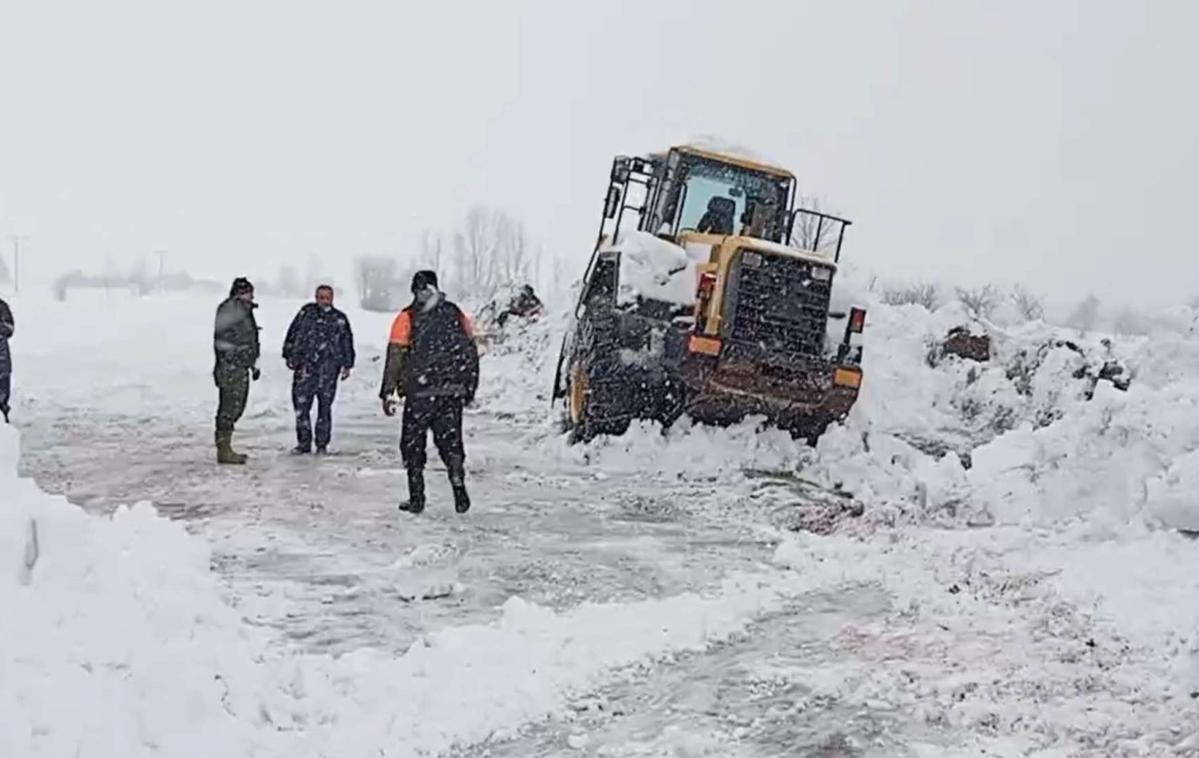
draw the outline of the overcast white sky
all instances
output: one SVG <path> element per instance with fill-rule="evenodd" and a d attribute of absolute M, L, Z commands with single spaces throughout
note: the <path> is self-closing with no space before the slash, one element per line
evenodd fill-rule
<path fill-rule="evenodd" d="M 1190 222 L 1199 167 L 1199 103 L 1195 95 L 1199 2 L 1151 2 L 475 2 L 25 2 L 0 0 L 0 234 L 26 234 L 25 274 L 42 280 L 75 265 L 98 270 L 166 249 L 172 266 L 215 277 L 271 275 L 281 263 L 318 254 L 342 271 L 362 252 L 403 254 L 426 227 L 446 227 L 472 202 L 494 204 L 520 216 L 548 251 L 584 265 L 592 244 L 611 155 L 656 149 L 698 134 L 716 134 L 781 161 L 798 174 L 802 190 L 855 220 L 844 254 L 884 276 L 966 282 L 1022 281 L 1060 299 L 1092 292 L 1127 301 L 1174 300 L 1199 293 L 1199 257 Z"/>

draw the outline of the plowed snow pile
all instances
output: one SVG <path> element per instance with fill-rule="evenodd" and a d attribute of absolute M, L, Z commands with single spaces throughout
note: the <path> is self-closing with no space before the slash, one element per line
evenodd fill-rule
<path fill-rule="evenodd" d="M 1178 331 L 1164 331 L 1151 337 L 1117 338 L 1057 329 L 1038 323 L 1009 328 L 991 327 L 993 360 L 982 364 L 949 356 L 929 359 L 950 329 L 966 320 L 963 314 L 949 307 L 932 314 L 919 306 L 874 307 L 867 337 L 867 380 L 862 399 L 846 425 L 821 441 L 816 468 L 835 478 L 852 478 L 865 496 L 895 505 L 918 519 L 945 518 L 985 523 L 1047 523 L 1078 517 L 1101 522 L 1136 519 L 1152 525 L 1179 528 L 1199 528 L 1199 504 L 1194 495 L 1199 427 L 1199 339 L 1193 325 L 1199 314 L 1181 313 Z M 1131 380 L 1125 392 L 1100 375 L 1108 364 L 1121 369 L 1120 380 Z"/>
<path fill-rule="evenodd" d="M 865 337 L 865 382 L 860 400 L 843 426 L 831 428 L 812 452 L 752 419 L 726 430 L 695 426 L 684 420 L 665 434 L 653 424 L 635 424 L 627 436 L 558 452 L 574 459 L 586 459 L 605 469 L 659 470 L 662 475 L 699 478 L 734 476 L 745 468 L 802 468 L 806 477 L 847 489 L 874 507 L 875 514 L 912 523 L 981 524 L 1049 524 L 1079 518 L 1098 524 L 1136 521 L 1157 527 L 1199 531 L 1199 312 L 1181 308 L 1155 336 L 1118 338 L 1057 328 L 1038 322 L 1009 327 L 985 326 L 992 339 L 992 359 L 984 364 L 937 353 L 949 330 L 971 320 L 957 307 L 944 307 L 933 314 L 919 306 L 888 307 L 863 297 L 871 309 Z M 528 387 L 549 386 L 554 365 L 540 357 L 552 341 L 540 340 L 528 360 L 542 369 Z M 1125 391 L 1101 374 L 1108 363 L 1121 369 L 1118 379 L 1130 381 Z"/>

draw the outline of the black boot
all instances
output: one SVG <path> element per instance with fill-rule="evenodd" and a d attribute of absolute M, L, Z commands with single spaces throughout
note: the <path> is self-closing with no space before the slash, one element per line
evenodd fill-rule
<path fill-rule="evenodd" d="M 460 514 L 466 513 L 471 508 L 471 502 L 465 486 L 465 475 L 463 463 L 459 461 L 452 461 L 448 467 L 449 478 L 453 493 L 455 505 L 455 511 Z"/>
<path fill-rule="evenodd" d="M 411 467 L 408 471 L 408 483 L 409 499 L 405 502 L 400 504 L 399 510 L 419 515 L 424 509 L 426 504 L 425 489 L 422 469 Z"/>

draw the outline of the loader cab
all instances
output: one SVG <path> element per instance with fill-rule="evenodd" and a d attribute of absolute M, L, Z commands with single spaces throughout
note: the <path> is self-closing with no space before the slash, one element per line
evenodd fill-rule
<path fill-rule="evenodd" d="M 614 159 L 595 251 L 616 241 L 622 229 L 636 229 L 678 243 L 684 232 L 748 237 L 786 245 L 802 251 L 816 252 L 839 259 L 844 233 L 851 222 L 814 209 L 796 207 L 796 178 L 788 171 L 746 159 L 682 145 L 663 153 L 639 157 L 618 156 Z M 731 210 L 734 224 L 729 232 L 728 215 Z"/>
<path fill-rule="evenodd" d="M 613 164 L 597 247 L 616 239 L 621 228 L 633 228 L 675 241 L 681 232 L 704 230 L 708 233 L 730 235 L 753 229 L 760 238 L 782 243 L 789 231 L 791 206 L 795 197 L 796 179 L 790 172 L 750 161 L 689 147 L 675 147 L 664 153 L 642 157 L 618 157 Z"/>
<path fill-rule="evenodd" d="M 642 230 L 677 239 L 679 234 L 685 231 L 725 234 L 744 234 L 752 229 L 753 236 L 773 242 L 782 242 L 787 232 L 789 210 L 795 194 L 795 177 L 788 172 L 745 160 L 688 147 L 673 148 L 658 161 L 656 186 L 641 226 Z"/>

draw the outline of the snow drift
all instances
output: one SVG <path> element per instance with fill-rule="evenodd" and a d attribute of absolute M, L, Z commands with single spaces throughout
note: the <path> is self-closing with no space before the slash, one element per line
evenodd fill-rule
<path fill-rule="evenodd" d="M 1199 530 L 1199 363 L 1199 340 L 1191 333 L 1169 330 L 1151 336 L 1118 338 L 1063 329 L 1037 322 L 1009 326 L 975 325 L 992 336 L 993 358 L 984 364 L 938 353 L 951 328 L 972 321 L 959 307 L 948 306 L 932 313 L 919 306 L 887 306 L 860 292 L 850 299 L 870 305 L 864 340 L 864 382 L 861 397 L 844 425 L 832 428 L 811 451 L 753 419 L 723 430 L 681 422 L 665 433 L 651 423 L 636 424 L 621 438 L 601 438 L 582 448 L 550 447 L 558 455 L 608 472 L 654 470 L 672 478 L 712 479 L 754 468 L 801 469 L 805 477 L 851 491 L 885 518 L 955 524 L 1051 523 L 1080 518 L 1119 523 L 1135 520 L 1159 527 Z M 539 404 L 524 407 L 543 414 L 557 346 L 553 335 L 538 332 L 533 338 L 508 345 L 493 365 L 505 404 L 516 406 L 536 392 Z M 514 380 L 513 363 L 518 355 L 537 371 Z M 1107 365 L 1120 367 L 1122 388 L 1102 377 Z M 562 318 L 551 327 L 558 335 L 570 325 Z"/>
<path fill-rule="evenodd" d="M 1199 500 L 1191 487 L 1196 477 L 1194 451 L 1199 445 L 1199 340 L 1188 334 L 1168 333 L 1125 339 L 1073 332 L 1035 323 L 1006 328 L 987 324 L 995 350 L 991 362 L 983 363 L 936 355 L 937 347 L 950 329 L 968 319 L 958 309 L 947 307 L 932 313 L 918 306 L 889 307 L 873 305 L 866 333 L 865 382 L 861 399 L 845 426 L 822 440 L 812 467 L 830 479 L 852 480 L 866 496 L 897 505 L 919 518 L 949 517 L 984 523 L 1046 523 L 1086 516 L 1120 522 L 1135 519 L 1173 528 L 1194 528 L 1199 522 Z M 1100 378 L 1108 366 L 1119 366 L 1128 389 Z"/>
<path fill-rule="evenodd" d="M 31 481 L 17 478 L 18 436 L 12 427 L 0 427 L 0 605 L 0 640 L 0 668 L 0 754 L 15 756 L 68 756 L 143 755 L 158 750 L 170 755 L 253 755 L 263 742 L 261 709 L 282 698 L 253 674 L 258 649 L 235 613 L 223 601 L 209 568 L 207 547 L 177 525 L 158 517 L 149 505 L 118 509 L 112 518 L 93 518 L 59 498 L 40 493 Z"/>

